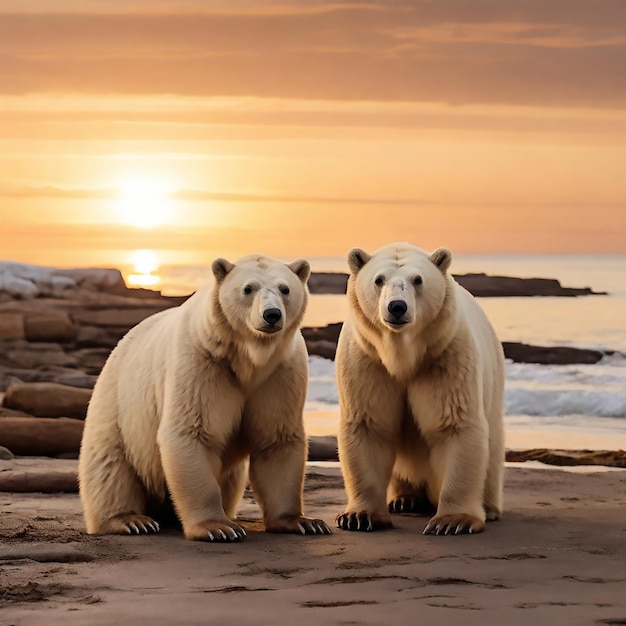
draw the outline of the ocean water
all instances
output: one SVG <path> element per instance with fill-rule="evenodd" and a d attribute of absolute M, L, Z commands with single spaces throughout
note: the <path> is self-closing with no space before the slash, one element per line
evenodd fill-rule
<path fill-rule="evenodd" d="M 505 421 L 508 445 L 514 447 L 542 447 L 626 449 L 626 256 L 555 255 L 537 256 L 497 255 L 467 255 L 455 257 L 452 273 L 482 272 L 493 275 L 556 278 L 565 286 L 590 287 L 597 291 L 606 291 L 609 295 L 576 297 L 480 298 L 479 302 L 489 317 L 502 341 L 519 341 L 535 345 L 584 347 L 616 352 L 594 365 L 550 366 L 506 362 Z M 335 434 L 338 428 L 339 412 L 333 362 L 317 357 L 310 357 L 310 382 L 305 414 L 309 434 Z M 211 277 L 207 267 L 163 267 L 157 272 L 165 293 L 189 293 Z M 344 295 L 313 295 L 305 319 L 305 326 L 321 326 L 346 319 L 347 303 Z M 347 271 L 345 261 L 338 258 L 310 259 L 314 271 Z"/>

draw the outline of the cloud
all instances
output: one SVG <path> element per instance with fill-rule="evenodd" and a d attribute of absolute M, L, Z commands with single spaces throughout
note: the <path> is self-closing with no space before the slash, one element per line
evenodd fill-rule
<path fill-rule="evenodd" d="M 19 3 L 0 20 L 0 90 L 4 93 L 57 92 L 202 95 L 343 100 L 415 101 L 566 106 L 623 107 L 626 103 L 625 69 L 626 43 L 622 26 L 626 17 L 622 0 L 525 0 L 477 0 L 471 3 L 451 0 L 358 4 L 336 4 L 320 2 L 210 3 L 211 10 L 198 3 L 158 2 L 150 13 L 150 3 L 139 3 L 132 14 L 120 12 L 128 3 L 107 2 L 95 13 L 96 2 L 65 1 L 68 13 L 46 13 L 44 2 L 40 13 L 20 13 Z"/>

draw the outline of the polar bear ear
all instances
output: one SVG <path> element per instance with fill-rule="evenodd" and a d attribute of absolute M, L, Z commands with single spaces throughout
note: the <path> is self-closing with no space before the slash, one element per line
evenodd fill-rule
<path fill-rule="evenodd" d="M 446 248 L 441 247 L 436 249 L 429 257 L 431 261 L 435 265 L 444 273 L 448 270 L 451 264 L 452 259 L 452 255 L 451 251 Z"/>
<path fill-rule="evenodd" d="M 222 282 L 227 275 L 235 266 L 234 264 L 223 258 L 218 258 L 213 261 L 211 268 L 214 275 L 218 284 Z"/>
<path fill-rule="evenodd" d="M 369 260 L 370 260 L 371 256 L 365 251 L 359 248 L 353 248 L 348 254 L 347 259 L 348 265 L 353 275 L 356 275 Z"/>
<path fill-rule="evenodd" d="M 306 283 L 310 275 L 311 271 L 310 265 L 308 261 L 304 259 L 297 259 L 288 265 L 289 268 L 301 281 L 304 285 Z"/>

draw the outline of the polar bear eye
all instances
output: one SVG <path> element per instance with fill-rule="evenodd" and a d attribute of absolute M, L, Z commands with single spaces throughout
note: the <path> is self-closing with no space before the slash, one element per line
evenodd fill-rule
<path fill-rule="evenodd" d="M 253 290 L 252 287 L 253 286 L 247 285 L 243 288 L 243 292 L 246 296 L 247 295 L 251 294 Z"/>
<path fill-rule="evenodd" d="M 281 285 L 279 288 L 280 292 L 284 295 L 288 295 L 290 292 L 290 291 L 289 287 L 285 285 Z"/>
<path fill-rule="evenodd" d="M 415 285 L 421 285 L 423 281 L 422 277 L 418 275 L 414 278 L 413 283 Z"/>
<path fill-rule="evenodd" d="M 381 286 L 384 284 L 384 279 L 382 276 L 378 276 L 375 280 L 375 285 L 380 287 Z"/>

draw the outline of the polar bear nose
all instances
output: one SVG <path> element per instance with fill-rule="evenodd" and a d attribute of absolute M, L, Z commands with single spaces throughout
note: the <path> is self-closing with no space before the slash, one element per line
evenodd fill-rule
<path fill-rule="evenodd" d="M 268 325 L 274 325 L 282 318 L 282 313 L 280 309 L 276 308 L 269 308 L 263 311 L 263 318 Z"/>
<path fill-rule="evenodd" d="M 405 301 L 399 300 L 394 300 L 389 303 L 388 308 L 389 313 L 396 319 L 400 319 L 407 311 L 407 305 Z"/>

